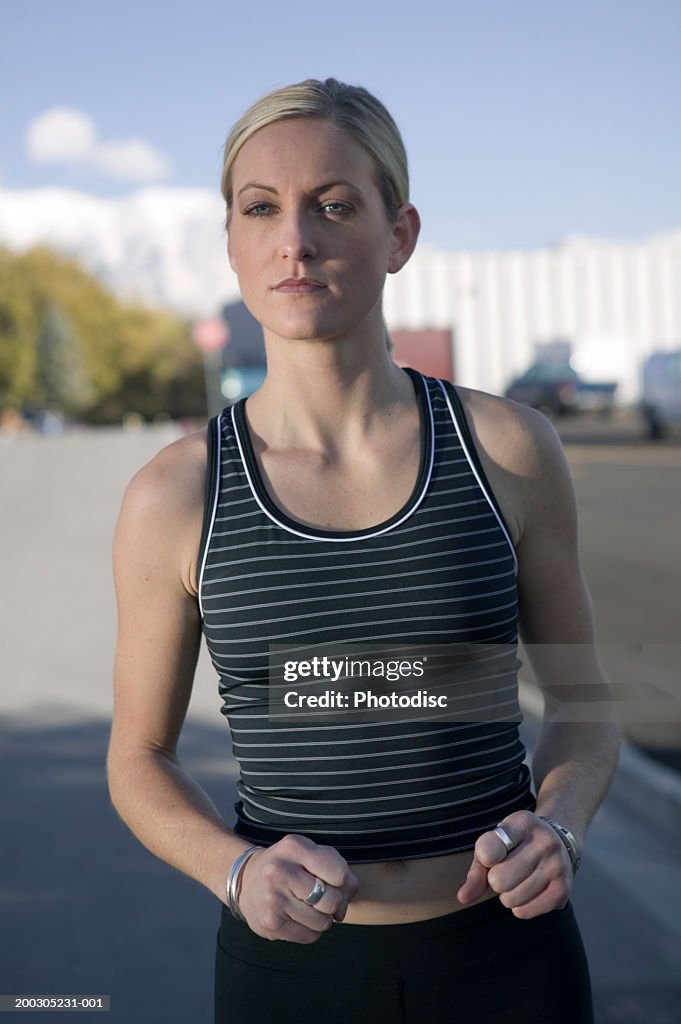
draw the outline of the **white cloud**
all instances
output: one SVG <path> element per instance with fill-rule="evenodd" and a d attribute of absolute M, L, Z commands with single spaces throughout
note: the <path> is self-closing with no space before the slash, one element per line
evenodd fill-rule
<path fill-rule="evenodd" d="M 169 162 L 165 156 L 143 139 L 128 139 L 101 143 L 96 150 L 96 162 L 103 171 L 113 177 L 141 181 L 155 181 L 168 177 L 170 170 Z"/>
<path fill-rule="evenodd" d="M 29 124 L 26 135 L 26 142 L 29 158 L 35 163 L 89 161 L 96 148 L 96 129 L 94 123 L 88 116 L 77 110 L 65 107 L 54 107 L 35 118 Z"/>
<path fill-rule="evenodd" d="M 217 189 L 172 188 L 163 186 L 147 186 L 113 198 L 99 198 L 79 191 L 54 187 L 17 191 L 0 188 L 0 244 L 21 252 L 42 243 L 80 261 L 127 301 L 142 301 L 155 306 L 174 308 L 189 316 L 211 316 L 225 303 L 238 298 L 238 283 L 227 262 L 224 233 L 224 203 Z"/>
<path fill-rule="evenodd" d="M 170 173 L 170 163 L 166 156 L 145 140 L 137 138 L 99 141 L 95 122 L 82 111 L 66 107 L 54 107 L 40 114 L 29 123 L 26 134 L 26 147 L 29 158 L 36 163 L 59 163 L 76 165 L 97 170 L 115 178 L 134 181 L 151 182 L 166 178 Z"/>

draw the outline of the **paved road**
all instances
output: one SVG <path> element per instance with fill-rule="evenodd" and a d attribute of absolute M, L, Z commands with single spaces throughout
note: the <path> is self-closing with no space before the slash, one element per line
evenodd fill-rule
<path fill-rule="evenodd" d="M 3 631 L 0 697 L 4 719 L 0 749 L 0 913 L 0 993 L 110 993 L 113 1020 L 126 1024 L 209 1024 L 211 964 L 217 910 L 215 898 L 148 855 L 114 817 L 106 795 L 103 763 L 110 711 L 110 663 L 114 639 L 114 607 L 109 581 L 109 541 L 125 479 L 173 434 L 170 428 L 137 434 L 103 431 L 48 440 L 28 439 L 0 444 L 3 528 L 0 543 Z M 626 779 L 606 802 L 595 823 L 574 899 L 591 959 L 600 1024 L 664 1024 L 681 1021 L 681 881 L 676 834 L 664 827 L 665 816 L 649 814 L 648 800 L 629 798 Z M 641 488 L 673 501 L 665 465 L 574 459 L 584 522 L 585 556 L 600 615 L 610 617 L 616 636 L 635 600 L 637 635 L 660 637 L 667 601 L 654 600 L 655 580 L 668 571 L 676 533 L 661 500 L 654 505 L 654 524 L 643 552 L 636 556 L 616 542 L 615 532 L 636 539 L 650 509 Z M 202 662 L 181 749 L 184 760 L 230 818 L 234 773 L 209 667 Z M 616 563 L 621 556 L 636 568 L 636 588 L 621 583 Z M 5 1018 L 26 1021 L 46 1019 L 30 1013 Z M 663 586 L 679 584 L 672 571 Z"/>

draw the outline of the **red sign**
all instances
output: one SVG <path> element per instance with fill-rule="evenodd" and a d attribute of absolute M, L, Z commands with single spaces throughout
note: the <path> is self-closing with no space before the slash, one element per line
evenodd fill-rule
<path fill-rule="evenodd" d="M 195 321 L 192 330 L 193 341 L 199 349 L 205 352 L 218 351 L 229 343 L 230 331 L 227 321 L 219 317 L 208 317 Z"/>
<path fill-rule="evenodd" d="M 408 365 L 428 375 L 453 381 L 455 368 L 453 364 L 453 355 L 454 351 L 452 331 L 431 329 L 415 330 L 395 330 L 389 332 L 394 344 L 393 361 L 400 366 Z"/>

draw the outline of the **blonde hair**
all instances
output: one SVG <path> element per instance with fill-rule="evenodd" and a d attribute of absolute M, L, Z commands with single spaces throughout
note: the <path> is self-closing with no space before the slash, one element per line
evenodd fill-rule
<path fill-rule="evenodd" d="M 310 79 L 272 91 L 253 104 L 232 127 L 225 144 L 221 188 L 227 207 L 228 219 L 232 204 L 232 170 L 238 153 L 249 138 L 263 127 L 286 119 L 305 118 L 320 118 L 347 131 L 365 150 L 373 160 L 377 177 L 377 182 L 389 221 L 395 222 L 400 207 L 409 200 L 409 185 L 407 157 L 402 138 L 395 122 L 383 104 L 363 87 L 350 85 L 329 78 L 324 81 Z"/>

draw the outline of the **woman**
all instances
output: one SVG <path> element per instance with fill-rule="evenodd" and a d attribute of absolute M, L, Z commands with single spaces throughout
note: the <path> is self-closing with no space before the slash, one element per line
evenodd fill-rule
<path fill-rule="evenodd" d="M 246 304 L 263 326 L 269 371 L 261 388 L 202 432 L 166 448 L 132 480 L 124 501 L 114 547 L 120 623 L 116 668 L 116 709 L 109 756 L 110 788 L 117 811 L 150 851 L 209 887 L 223 903 L 216 963 L 216 1022 L 401 1021 L 590 1021 L 591 1003 L 583 950 L 568 900 L 587 826 L 606 791 L 616 762 L 618 738 L 613 720 L 578 724 L 568 712 L 582 682 L 607 703 L 609 690 L 594 653 L 591 610 L 577 555 L 574 496 L 558 440 L 543 416 L 499 398 L 445 385 L 397 367 L 390 358 L 380 303 L 386 275 L 400 271 L 414 250 L 419 216 L 409 201 L 406 159 L 399 133 L 386 109 L 365 90 L 329 80 L 305 82 L 273 92 L 248 110 L 227 139 L 223 177 L 229 253 Z M 533 793 L 518 734 L 514 679 L 502 671 L 496 697 L 504 712 L 424 719 L 376 714 L 368 720 L 313 712 L 292 722 L 268 708 L 269 657 L 283 645 L 301 656 L 398 643 L 413 653 L 463 643 L 479 651 L 488 688 L 496 652 L 514 653 L 519 623 L 546 696 L 547 715 L 532 764 Z M 179 763 L 175 751 L 190 693 L 202 628 L 216 668 L 241 770 L 236 826 L 231 828 Z M 483 691 L 470 686 L 473 709 Z"/>

